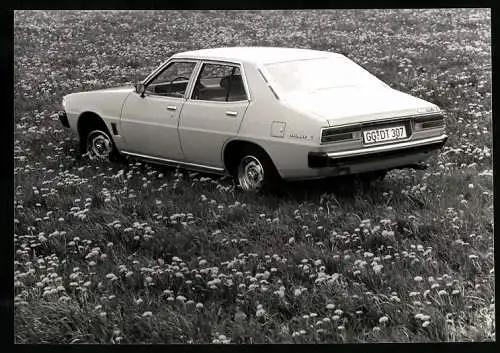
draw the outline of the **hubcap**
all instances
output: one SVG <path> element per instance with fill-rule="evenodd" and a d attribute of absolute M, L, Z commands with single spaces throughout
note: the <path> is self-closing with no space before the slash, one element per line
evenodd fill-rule
<path fill-rule="evenodd" d="M 104 159 L 108 158 L 112 150 L 112 143 L 108 135 L 102 131 L 97 130 L 90 132 L 87 138 L 87 152 L 90 159 Z"/>
<path fill-rule="evenodd" d="M 262 183 L 264 179 L 264 170 L 259 160 L 252 156 L 245 156 L 242 160 L 238 168 L 238 180 L 240 185 L 242 189 L 247 190 L 256 190 L 261 187 Z"/>

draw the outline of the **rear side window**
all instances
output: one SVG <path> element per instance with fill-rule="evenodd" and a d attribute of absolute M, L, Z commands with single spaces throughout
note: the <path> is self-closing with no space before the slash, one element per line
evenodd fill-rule
<path fill-rule="evenodd" d="M 240 69 L 238 66 L 226 64 L 217 64 L 205 63 L 203 66 L 197 79 L 193 91 L 191 99 L 196 100 L 213 101 L 226 102 L 243 101 L 248 99 L 243 82 Z"/>

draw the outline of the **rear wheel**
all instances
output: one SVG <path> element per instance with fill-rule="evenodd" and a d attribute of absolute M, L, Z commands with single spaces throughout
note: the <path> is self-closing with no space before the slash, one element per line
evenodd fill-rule
<path fill-rule="evenodd" d="M 279 175 L 274 165 L 269 157 L 264 153 L 258 150 L 253 150 L 245 149 L 240 155 L 239 162 L 234 174 L 237 181 L 242 190 L 247 191 L 260 191 L 269 190 L 276 187 L 278 182 L 280 179 Z"/>

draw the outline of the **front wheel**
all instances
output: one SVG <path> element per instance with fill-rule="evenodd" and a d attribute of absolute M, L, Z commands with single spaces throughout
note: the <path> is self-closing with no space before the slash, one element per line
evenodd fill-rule
<path fill-rule="evenodd" d="M 84 141 L 85 141 L 84 149 L 82 148 L 91 160 L 115 160 L 119 155 L 117 150 L 111 138 L 107 132 L 100 130 L 97 129 L 89 131 Z"/>
<path fill-rule="evenodd" d="M 245 191 L 261 191 L 277 185 L 278 180 L 280 179 L 275 167 L 269 157 L 259 151 L 245 151 L 242 155 L 236 171 L 236 178 L 240 187 Z"/>

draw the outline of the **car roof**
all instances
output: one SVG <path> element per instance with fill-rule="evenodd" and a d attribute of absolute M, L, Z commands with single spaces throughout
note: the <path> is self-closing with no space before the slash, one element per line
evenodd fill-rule
<path fill-rule="evenodd" d="M 340 54 L 322 51 L 307 49 L 272 47 L 222 47 L 218 48 L 205 49 L 183 52 L 173 55 L 173 58 L 189 58 L 194 59 L 221 60 L 236 61 L 255 64 L 264 64 L 316 58 L 332 56 L 343 56 Z"/>

